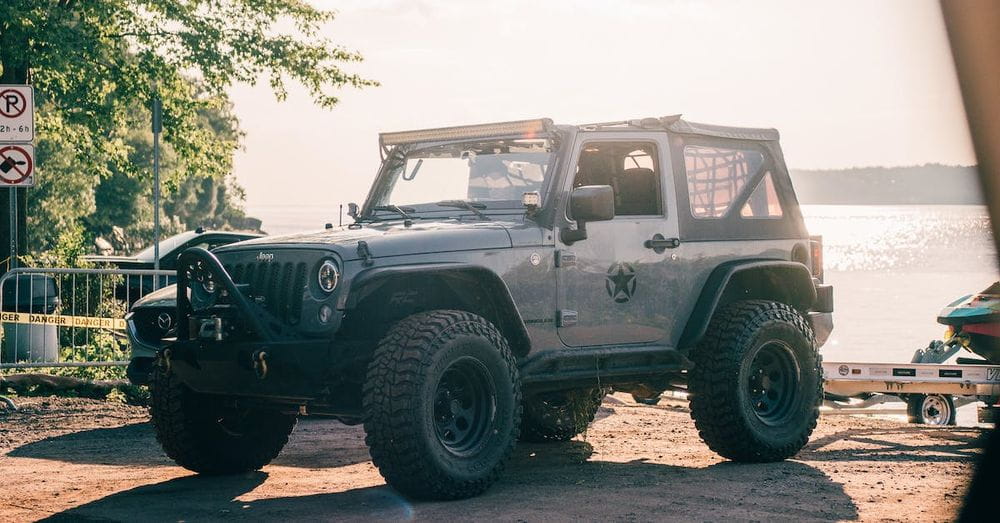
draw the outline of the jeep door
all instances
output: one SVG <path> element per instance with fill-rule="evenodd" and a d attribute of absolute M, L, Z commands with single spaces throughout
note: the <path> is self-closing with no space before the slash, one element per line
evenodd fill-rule
<path fill-rule="evenodd" d="M 674 188 L 670 178 L 669 149 L 665 132 L 584 132 L 578 133 L 563 191 L 586 185 L 610 185 L 614 189 L 616 217 L 612 220 L 586 223 L 588 238 L 568 245 L 557 239 L 558 331 L 561 341 L 568 346 L 586 346 L 657 342 L 668 338 L 672 323 L 671 310 L 673 301 L 678 295 L 678 277 L 672 263 L 673 249 L 662 246 L 678 236 Z M 655 248 L 646 240 L 659 240 Z"/>

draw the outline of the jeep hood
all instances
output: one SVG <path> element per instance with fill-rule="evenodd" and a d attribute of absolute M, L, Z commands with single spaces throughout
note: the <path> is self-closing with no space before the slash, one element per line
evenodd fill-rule
<path fill-rule="evenodd" d="M 516 225 L 512 222 L 499 220 L 479 222 L 453 220 L 415 221 L 408 228 L 400 221 L 366 224 L 359 228 L 340 227 L 280 236 L 265 237 L 241 242 L 218 248 L 213 252 L 222 253 L 239 251 L 319 247 L 337 251 L 345 261 L 359 259 L 358 242 L 365 241 L 373 258 L 442 252 L 511 248 L 513 244 L 507 228 Z"/>

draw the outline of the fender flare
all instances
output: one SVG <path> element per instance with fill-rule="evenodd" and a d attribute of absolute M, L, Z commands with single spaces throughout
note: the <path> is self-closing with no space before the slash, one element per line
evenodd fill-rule
<path fill-rule="evenodd" d="M 513 352 L 522 355 L 527 354 L 531 347 L 531 341 L 527 329 L 506 283 L 494 271 L 482 266 L 464 263 L 429 263 L 420 264 L 378 267 L 364 270 L 352 279 L 343 308 L 345 310 L 353 309 L 368 295 L 383 283 L 400 276 L 413 277 L 442 275 L 447 276 L 457 276 L 475 281 L 482 287 L 486 294 L 496 300 L 499 325 L 496 325 L 507 338 Z"/>
<path fill-rule="evenodd" d="M 718 308 L 738 299 L 770 299 L 784 302 L 803 313 L 809 311 L 816 301 L 817 293 L 809 269 L 802 263 L 783 260 L 738 260 L 724 263 L 715 268 L 707 279 L 686 324 L 678 344 L 681 349 L 689 349 L 697 345 L 705 334 L 713 315 Z M 736 294 L 729 284 L 743 276 L 746 277 L 754 273 L 772 279 L 761 283 L 768 292 L 758 292 L 747 294 Z"/>

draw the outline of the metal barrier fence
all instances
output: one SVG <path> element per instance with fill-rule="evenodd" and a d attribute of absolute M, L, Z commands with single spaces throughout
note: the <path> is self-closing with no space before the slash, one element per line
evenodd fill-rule
<path fill-rule="evenodd" d="M 143 296 L 174 281 L 176 277 L 175 271 L 152 270 L 55 268 L 18 268 L 9 271 L 0 278 L 0 335 L 0 370 L 60 367 L 91 367 L 127 365 L 128 349 L 124 317 L 131 304 Z"/>

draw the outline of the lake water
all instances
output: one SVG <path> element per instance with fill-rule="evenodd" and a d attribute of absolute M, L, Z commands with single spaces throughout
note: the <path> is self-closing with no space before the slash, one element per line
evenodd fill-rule
<path fill-rule="evenodd" d="M 944 328 L 935 322 L 937 312 L 956 297 L 984 289 L 999 277 L 986 208 L 982 206 L 874 206 L 806 205 L 803 209 L 810 233 L 824 235 L 826 280 L 835 286 L 835 327 L 832 337 L 822 351 L 825 360 L 908 362 L 915 350 L 942 336 Z M 339 207 L 335 205 L 259 206 L 248 208 L 249 213 L 263 220 L 263 228 L 273 235 L 323 227 L 324 222 L 338 223 Z"/>

